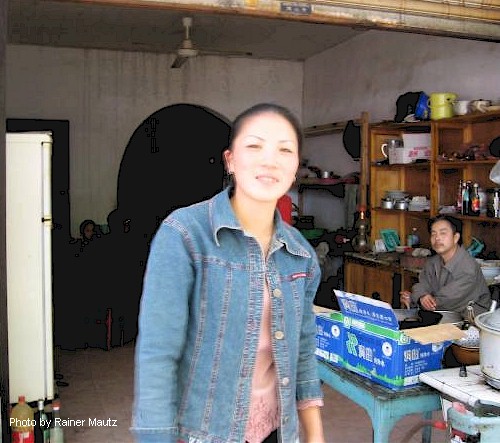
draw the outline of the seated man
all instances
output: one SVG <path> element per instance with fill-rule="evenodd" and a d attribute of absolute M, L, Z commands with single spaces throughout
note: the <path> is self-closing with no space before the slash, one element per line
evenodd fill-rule
<path fill-rule="evenodd" d="M 460 220 L 445 214 L 441 214 L 431 219 L 428 223 L 431 245 L 436 254 L 427 260 L 419 276 L 419 281 L 412 287 L 412 291 L 404 291 L 400 292 L 402 306 L 419 306 L 425 310 L 446 310 L 459 312 L 464 319 L 468 319 L 467 307 L 471 302 L 475 316 L 489 310 L 492 300 L 488 286 L 479 265 L 462 245 Z"/>

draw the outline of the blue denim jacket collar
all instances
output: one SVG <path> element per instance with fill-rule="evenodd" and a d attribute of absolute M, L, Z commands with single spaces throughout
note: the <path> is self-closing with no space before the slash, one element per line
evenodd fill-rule
<path fill-rule="evenodd" d="M 214 239 L 215 243 L 220 246 L 218 235 L 219 231 L 225 228 L 243 230 L 234 213 L 230 200 L 230 196 L 232 191 L 232 187 L 227 187 L 223 192 L 215 196 L 212 201 L 213 203 L 210 209 L 210 215 Z M 310 258 L 311 254 L 299 243 L 293 237 L 287 230 L 287 225 L 283 220 L 277 208 L 274 216 L 275 228 L 274 240 L 284 245 L 288 252 L 294 255 Z"/>

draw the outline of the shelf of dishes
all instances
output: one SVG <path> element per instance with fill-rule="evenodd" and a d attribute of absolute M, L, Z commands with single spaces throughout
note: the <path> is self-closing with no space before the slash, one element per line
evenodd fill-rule
<path fill-rule="evenodd" d="M 430 200 L 425 196 L 410 196 L 410 194 L 402 190 L 387 190 L 384 197 L 381 199 L 380 206 L 381 209 L 394 210 L 399 210 L 417 212 L 430 211 Z"/>

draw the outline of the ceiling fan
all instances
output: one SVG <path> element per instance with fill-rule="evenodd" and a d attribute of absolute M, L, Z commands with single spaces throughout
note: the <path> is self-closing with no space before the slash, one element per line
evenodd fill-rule
<path fill-rule="evenodd" d="M 195 46 L 191 38 L 190 32 L 193 22 L 191 17 L 183 17 L 182 22 L 184 29 L 184 38 L 176 52 L 176 57 L 170 68 L 181 68 L 188 59 L 193 58 L 199 55 L 220 55 L 238 57 L 236 56 L 245 57 L 251 57 L 253 53 L 242 51 L 222 51 L 200 50 Z"/>

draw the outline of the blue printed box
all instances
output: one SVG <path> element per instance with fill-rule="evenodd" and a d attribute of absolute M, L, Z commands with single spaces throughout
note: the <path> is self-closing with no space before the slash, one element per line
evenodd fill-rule
<path fill-rule="evenodd" d="M 343 367 L 344 332 L 343 323 L 343 314 L 338 311 L 332 311 L 330 312 L 320 313 L 316 314 L 316 354 L 317 358 L 331 364 Z"/>
<path fill-rule="evenodd" d="M 444 351 L 450 345 L 452 341 L 443 341 L 436 343 L 422 344 L 405 335 L 404 330 L 399 330 L 399 324 L 396 316 L 390 305 L 384 302 L 360 295 L 334 290 L 343 316 L 343 350 L 338 352 L 342 357 L 342 366 L 391 389 L 399 389 L 419 384 L 419 374 L 423 372 L 441 369 Z"/>

